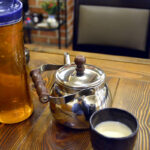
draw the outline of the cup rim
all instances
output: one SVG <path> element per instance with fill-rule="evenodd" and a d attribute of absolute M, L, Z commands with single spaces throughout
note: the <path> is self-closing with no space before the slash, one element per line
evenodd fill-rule
<path fill-rule="evenodd" d="M 130 138 L 136 135 L 139 129 L 139 125 L 138 121 L 135 116 L 131 113 L 123 109 L 117 108 L 103 108 L 105 109 L 98 110 L 93 113 L 90 118 L 90 119 L 89 123 L 90 121 L 90 126 L 91 130 L 92 130 L 97 134 L 105 138 L 112 140 L 122 140 Z M 129 115 L 133 117 L 133 118 L 136 122 L 137 126 L 135 130 L 129 135 L 124 137 L 117 137 L 119 138 L 115 137 L 112 137 L 106 136 L 96 131 L 92 123 L 92 119 L 95 115 L 101 111 L 105 111 L 103 110 L 116 110 L 121 111 L 128 114 Z"/>

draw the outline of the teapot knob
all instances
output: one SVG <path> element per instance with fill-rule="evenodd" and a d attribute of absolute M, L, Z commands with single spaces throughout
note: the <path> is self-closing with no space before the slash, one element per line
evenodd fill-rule
<path fill-rule="evenodd" d="M 74 61 L 77 66 L 76 70 L 77 72 L 77 76 L 82 76 L 84 73 L 85 68 L 84 65 L 86 61 L 86 58 L 83 56 L 79 55 L 78 57 L 77 55 Z"/>

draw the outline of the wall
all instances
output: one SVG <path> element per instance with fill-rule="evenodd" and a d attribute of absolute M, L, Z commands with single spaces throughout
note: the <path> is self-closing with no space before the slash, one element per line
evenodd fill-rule
<path fill-rule="evenodd" d="M 49 32 L 45 31 L 32 31 L 32 42 L 46 44 L 52 44 L 50 45 L 55 44 L 55 46 L 58 42 L 58 31 Z M 73 29 L 73 14 L 74 4 L 74 0 L 66 0 L 67 2 L 67 26 L 68 30 L 67 31 L 68 39 L 68 43 L 70 43 L 72 39 Z M 29 8 L 32 13 L 34 12 L 37 13 L 41 13 L 47 15 L 43 9 L 41 8 L 41 4 L 42 0 L 28 0 L 29 4 Z M 65 42 L 65 28 L 64 24 L 61 28 L 61 34 L 62 36 L 61 41 L 64 46 Z"/>

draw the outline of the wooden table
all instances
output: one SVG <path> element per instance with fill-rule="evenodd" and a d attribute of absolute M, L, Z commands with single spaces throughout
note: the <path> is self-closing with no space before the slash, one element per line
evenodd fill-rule
<path fill-rule="evenodd" d="M 136 144 L 134 150 L 150 150 L 150 60 L 114 56 L 76 52 L 69 51 L 72 62 L 76 54 L 77 55 L 80 54 L 86 56 L 88 65 L 89 64 L 95 65 L 104 70 L 107 76 L 107 81 L 112 94 L 113 100 L 113 107 L 116 107 L 124 109 L 132 113 L 137 117 L 139 121 L 140 127 Z M 56 124 L 54 120 L 51 115 L 48 104 L 41 104 L 38 100 L 37 94 L 32 87 L 32 96 L 34 104 L 34 112 L 32 116 L 28 119 L 20 123 L 11 125 L 0 124 L 0 150 L 9 150 L 7 149 L 16 150 L 20 149 L 27 150 L 41 149 L 48 150 L 92 150 L 90 140 L 89 131 L 78 131 L 65 128 L 60 125 Z M 55 64 L 63 64 L 64 60 L 63 53 L 65 52 L 61 50 L 53 50 L 45 49 L 45 52 L 30 52 L 31 58 L 29 66 L 31 70 L 32 69 L 44 64 L 50 63 Z M 51 77 L 48 72 L 42 75 L 46 81 L 50 81 Z M 46 86 L 50 86 L 49 82 Z"/>

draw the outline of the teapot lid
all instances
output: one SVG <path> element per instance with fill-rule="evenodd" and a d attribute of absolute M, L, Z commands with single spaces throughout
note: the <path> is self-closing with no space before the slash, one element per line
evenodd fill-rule
<path fill-rule="evenodd" d="M 69 88 L 73 88 L 79 90 L 77 89 L 82 89 L 86 88 L 93 87 L 100 85 L 103 83 L 105 83 L 105 73 L 99 68 L 95 66 L 87 64 L 84 64 L 86 60 L 85 61 L 85 57 L 81 56 L 77 56 L 75 59 L 75 64 L 67 65 L 64 66 L 57 70 L 56 75 L 56 81 L 57 83 Z"/>

